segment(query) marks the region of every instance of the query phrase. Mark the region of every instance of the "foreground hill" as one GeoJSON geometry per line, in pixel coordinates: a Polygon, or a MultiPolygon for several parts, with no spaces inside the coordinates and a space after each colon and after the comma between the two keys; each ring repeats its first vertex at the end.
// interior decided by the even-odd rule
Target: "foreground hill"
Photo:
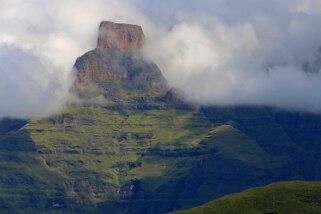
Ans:
{"type": "Polygon", "coordinates": [[[268,108],[246,107],[196,107],[185,102],[176,89],[169,89],[165,79],[156,65],[145,60],[138,51],[144,42],[144,35],[140,26],[103,22],[100,26],[100,31],[97,48],[76,59],[77,78],[73,85],[72,91],[79,101],[67,107],[59,114],[46,118],[33,118],[27,121],[11,120],[0,121],[0,213],[150,213],[156,214],[194,207],[230,193],[238,192],[251,187],[260,186],[277,181],[296,180],[320,180],[321,164],[321,115],[287,112],[268,108]]]}
{"type": "Polygon", "coordinates": [[[301,214],[316,214],[321,213],[321,183],[295,182],[285,182],[281,183],[277,183],[264,187],[251,189],[240,193],[227,196],[198,207],[188,210],[175,212],[172,214],[231,214],[229,213],[238,214],[292,214],[296,213],[301,214]]]}

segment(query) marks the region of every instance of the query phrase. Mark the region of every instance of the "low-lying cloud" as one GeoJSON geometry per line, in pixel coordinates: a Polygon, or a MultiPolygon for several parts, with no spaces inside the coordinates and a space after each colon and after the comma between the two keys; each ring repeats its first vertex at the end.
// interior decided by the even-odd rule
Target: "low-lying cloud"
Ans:
{"type": "Polygon", "coordinates": [[[248,0],[244,1],[224,0],[187,0],[183,2],[179,0],[152,1],[148,0],[58,0],[54,1],[34,0],[29,1],[11,0],[0,0],[0,117],[20,117],[45,116],[58,112],[70,98],[68,91],[73,81],[72,65],[77,57],[96,46],[97,30],[100,21],[105,20],[138,24],[143,26],[148,41],[144,49],[147,58],[157,63],[170,84],[183,90],[188,100],[201,104],[226,105],[265,105],[291,109],[321,112],[321,78],[319,74],[321,66],[321,54],[317,51],[321,45],[321,4],[319,0],[248,0]]]}
{"type": "Polygon", "coordinates": [[[87,0],[57,0],[53,1],[37,0],[24,1],[18,0],[0,0],[0,113],[0,117],[12,117],[27,118],[35,116],[46,116],[57,112],[70,100],[69,89],[74,79],[72,68],[77,57],[96,46],[97,32],[100,21],[105,20],[110,20],[128,22],[139,19],[144,23],[144,18],[140,16],[136,9],[120,0],[97,0],[93,1],[87,0]]]}
{"type": "Polygon", "coordinates": [[[0,46],[0,67],[1,75],[0,82],[1,88],[0,92],[1,102],[1,114],[8,117],[25,117],[50,114],[52,112],[56,111],[65,100],[65,86],[70,84],[62,85],[65,80],[60,78],[59,73],[62,68],[57,67],[25,50],[9,46],[0,46]]]}
{"type": "MultiPolygon", "coordinates": [[[[321,78],[320,74],[321,64],[321,23],[317,20],[321,19],[321,13],[318,9],[321,5],[321,1],[295,1],[291,0],[274,1],[256,1],[252,0],[242,1],[227,0],[223,1],[204,1],[199,5],[188,3],[175,14],[176,22],[156,40],[151,40],[146,49],[147,56],[158,64],[171,85],[183,89],[189,100],[200,104],[219,105],[263,105],[304,111],[321,112],[321,78]]],[[[157,8],[163,8],[159,4],[157,8]]]]}

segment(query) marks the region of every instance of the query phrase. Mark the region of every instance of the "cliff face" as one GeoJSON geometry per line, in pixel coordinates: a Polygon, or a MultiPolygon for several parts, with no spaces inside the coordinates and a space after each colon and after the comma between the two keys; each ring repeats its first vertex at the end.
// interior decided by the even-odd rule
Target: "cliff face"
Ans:
{"type": "Polygon", "coordinates": [[[143,45],[145,38],[142,28],[139,26],[127,24],[121,24],[105,21],[100,24],[99,31],[99,36],[98,41],[97,48],[112,49],[123,50],[135,48],[139,48],[143,45]]]}
{"type": "Polygon", "coordinates": [[[165,92],[167,89],[167,84],[165,79],[158,68],[154,63],[145,61],[139,52],[144,42],[144,35],[141,27],[139,26],[124,24],[118,24],[110,22],[101,22],[99,29],[99,35],[97,48],[83,55],[76,60],[75,67],[77,70],[77,79],[74,85],[74,90],[79,97],[84,98],[91,98],[95,96],[102,95],[106,98],[121,99],[125,99],[126,96],[134,91],[142,91],[146,92],[155,91],[165,92]]]}

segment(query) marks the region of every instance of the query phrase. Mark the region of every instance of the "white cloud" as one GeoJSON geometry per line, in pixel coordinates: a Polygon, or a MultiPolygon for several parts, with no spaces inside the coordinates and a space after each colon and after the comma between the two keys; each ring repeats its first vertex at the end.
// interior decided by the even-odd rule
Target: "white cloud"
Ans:
{"type": "Polygon", "coordinates": [[[0,0],[0,117],[9,116],[22,117],[41,116],[57,112],[68,98],[68,89],[73,80],[71,69],[76,58],[96,46],[98,23],[104,20],[139,24],[143,26],[147,38],[146,55],[158,64],[172,86],[178,87],[185,91],[189,99],[197,103],[225,105],[240,104],[266,105],[303,110],[321,111],[321,83],[320,76],[316,74],[306,74],[302,72],[302,65],[308,61],[313,64],[310,68],[319,69],[315,52],[321,45],[320,0],[247,0],[243,1],[227,0],[187,0],[183,3],[179,0],[152,1],[148,0],[57,0],[53,1],[37,0],[24,1],[18,0],[0,0]]]}
{"type": "Polygon", "coordinates": [[[60,110],[63,105],[69,97],[68,90],[73,81],[72,67],[77,57],[96,46],[97,34],[99,23],[103,20],[108,20],[122,22],[126,22],[147,23],[142,15],[133,7],[121,0],[97,0],[93,1],[87,0],[57,0],[53,1],[35,0],[26,1],[16,0],[1,0],[0,3],[0,51],[1,55],[0,60],[0,117],[19,117],[42,116],[54,113],[60,110]]]}
{"type": "MultiPolygon", "coordinates": [[[[263,105],[307,111],[321,111],[321,78],[319,74],[305,74],[302,68],[304,64],[309,61],[317,65],[312,66],[321,70],[321,56],[316,57],[317,50],[321,45],[321,14],[299,13],[292,8],[303,2],[286,0],[278,1],[257,1],[249,0],[240,2],[231,0],[221,1],[203,1],[200,5],[185,3],[176,15],[176,19],[169,26],[167,32],[149,43],[145,50],[148,57],[157,63],[172,85],[181,88],[187,95],[187,99],[202,104],[227,105],[263,105]],[[221,7],[215,7],[216,3],[221,7]]],[[[320,1],[315,1],[312,7],[316,8],[320,1]]],[[[165,13],[165,2],[163,6],[157,5],[165,13]]]]}
{"type": "Polygon", "coordinates": [[[319,0],[304,0],[297,4],[295,4],[293,5],[292,10],[295,12],[310,14],[321,14],[321,1],[319,0]]]}
{"type": "Polygon", "coordinates": [[[145,50],[147,56],[158,63],[161,69],[170,82],[171,85],[178,87],[183,87],[188,82],[190,77],[196,75],[202,75],[207,72],[211,71],[221,73],[220,69],[224,69],[225,65],[231,61],[236,60],[235,56],[243,55],[247,55],[251,56],[257,47],[258,44],[254,30],[250,24],[246,24],[229,27],[224,26],[220,21],[213,21],[211,27],[205,27],[199,23],[195,22],[183,22],[176,25],[170,31],[156,39],[153,40],[148,43],[145,50]]]}

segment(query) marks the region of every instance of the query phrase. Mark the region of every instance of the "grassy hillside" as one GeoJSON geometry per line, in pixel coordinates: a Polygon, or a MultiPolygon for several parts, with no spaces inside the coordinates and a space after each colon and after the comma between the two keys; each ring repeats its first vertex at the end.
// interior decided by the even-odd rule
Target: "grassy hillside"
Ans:
{"type": "MultiPolygon", "coordinates": [[[[129,184],[134,180],[148,176],[150,181],[153,177],[161,177],[167,173],[172,173],[172,178],[185,174],[184,169],[179,172],[173,169],[180,163],[180,158],[175,159],[165,158],[168,156],[179,157],[181,152],[192,152],[198,148],[199,141],[206,135],[210,128],[205,118],[196,112],[190,111],[181,111],[172,109],[163,111],[155,110],[124,112],[98,107],[69,107],[62,115],[46,120],[32,120],[23,128],[29,132],[34,142],[40,156],[44,161],[49,169],[68,179],[70,188],[67,193],[71,196],[85,197],[91,202],[102,202],[106,200],[117,200],[121,197],[126,197],[126,190],[120,195],[122,185],[129,184]]],[[[142,189],[153,189],[162,184],[159,179],[152,187],[150,182],[142,182],[142,189]]]]}
{"type": "MultiPolygon", "coordinates": [[[[293,165],[295,155],[304,157],[307,152],[288,137],[286,132],[268,114],[253,110],[248,115],[243,112],[234,114],[212,113],[222,118],[220,122],[213,122],[213,117],[194,109],[186,108],[179,108],[160,99],[152,102],[154,107],[142,108],[123,108],[114,104],[106,105],[69,106],[63,113],[46,119],[33,119],[27,122],[17,121],[3,123],[0,141],[1,174],[0,179],[0,212],[33,213],[41,212],[104,213],[106,209],[111,213],[163,213],[173,210],[193,207],[219,197],[255,186],[259,186],[276,181],[289,180],[299,178],[309,179],[310,169],[315,166],[307,159],[302,159],[311,164],[310,168],[300,165],[293,165]],[[270,136],[271,142],[268,149],[262,145],[259,137],[260,129],[264,130],[266,120],[273,121],[265,131],[274,130],[270,136]],[[276,154],[272,152],[277,141],[289,150],[276,154]],[[255,126],[248,127],[253,121],[257,121],[255,126]],[[284,137],[289,141],[278,141],[284,137]]],[[[151,106],[148,102],[144,106],[151,106]]]]}
{"type": "MultiPolygon", "coordinates": [[[[152,104],[148,101],[140,103],[141,108],[128,108],[131,104],[123,106],[113,103],[109,105],[96,105],[70,106],[62,113],[46,119],[33,119],[27,122],[13,120],[1,123],[0,144],[1,173],[0,180],[0,212],[33,213],[39,212],[104,213],[106,209],[111,213],[162,213],[179,209],[185,209],[205,203],[211,200],[255,186],[259,186],[278,181],[298,179],[318,179],[318,165],[313,154],[317,154],[318,146],[315,151],[299,145],[300,139],[291,137],[295,130],[299,131],[304,128],[289,125],[278,115],[277,119],[268,111],[264,109],[230,110],[212,109],[210,113],[184,107],[167,102],[162,99],[152,99],[152,104]]],[[[309,132],[308,127],[318,128],[306,122],[305,132],[309,132]]],[[[317,142],[315,134],[312,142],[317,142]]]]}
{"type": "MultiPolygon", "coordinates": [[[[190,206],[201,203],[232,190],[225,190],[224,185],[225,181],[219,178],[224,175],[228,177],[238,167],[248,167],[253,172],[257,169],[266,166],[273,168],[273,163],[283,161],[269,155],[263,150],[250,138],[238,130],[229,125],[214,126],[197,110],[182,110],[173,108],[144,110],[136,110],[112,109],[100,106],[70,106],[62,114],[46,119],[34,119],[18,127],[2,134],[0,140],[2,177],[0,181],[2,198],[1,204],[2,210],[12,210],[29,209],[35,211],[64,210],[73,212],[80,208],[93,207],[97,212],[107,206],[110,211],[116,213],[124,207],[132,212],[161,213],[179,207],[190,206]],[[230,162],[232,172],[227,171],[218,165],[230,162]],[[204,194],[198,201],[193,198],[193,194],[204,194]],[[222,190],[214,189],[213,185],[223,185],[222,190]],[[199,178],[203,183],[193,183],[199,178]],[[192,183],[191,189],[185,186],[192,183]]],[[[226,180],[230,185],[234,180],[226,180]]]]}
{"type": "Polygon", "coordinates": [[[51,211],[53,207],[60,208],[66,208],[66,204],[73,204],[66,196],[63,186],[59,184],[59,182],[64,183],[64,178],[51,172],[38,155],[36,146],[27,131],[26,131],[21,128],[26,122],[11,120],[5,129],[9,132],[5,132],[0,135],[0,168],[1,172],[0,177],[0,213],[39,213],[51,211]],[[66,199],[63,201],[60,199],[62,198],[66,199]]]}
{"type": "Polygon", "coordinates": [[[284,182],[282,183],[277,183],[264,187],[251,189],[237,194],[230,195],[189,210],[174,212],[176,214],[231,214],[229,213],[238,214],[270,214],[274,213],[281,214],[316,214],[321,213],[321,183],[315,182],[284,182]]]}

